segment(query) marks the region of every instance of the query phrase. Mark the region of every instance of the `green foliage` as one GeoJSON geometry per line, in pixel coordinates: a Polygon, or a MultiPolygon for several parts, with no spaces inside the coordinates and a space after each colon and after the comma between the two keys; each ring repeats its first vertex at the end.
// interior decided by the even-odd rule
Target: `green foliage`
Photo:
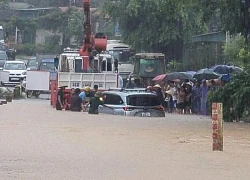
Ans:
{"type": "Polygon", "coordinates": [[[39,22],[40,28],[44,28],[44,29],[53,31],[54,32],[58,32],[62,33],[64,37],[63,40],[63,45],[64,47],[68,46],[70,37],[75,37],[75,40],[77,44],[81,44],[83,37],[83,26],[82,22],[83,12],[78,10],[77,8],[71,7],[73,8],[69,8],[67,12],[63,12],[59,10],[58,11],[54,11],[50,14],[40,17],[39,22]]]}
{"type": "Polygon", "coordinates": [[[0,9],[3,10],[9,9],[9,4],[10,0],[0,0],[0,9]]]}
{"type": "MultiPolygon", "coordinates": [[[[128,0],[120,1],[106,0],[104,7],[104,12],[110,15],[113,21],[118,21],[122,32],[123,41],[127,42],[137,49],[141,49],[143,43],[143,49],[147,51],[166,52],[172,46],[176,45],[176,44],[180,45],[186,42],[189,42],[192,35],[203,32],[206,28],[205,24],[202,22],[202,18],[201,13],[198,6],[198,1],[184,1],[178,0],[174,1],[170,0],[157,0],[153,1],[143,0],[128,0]]],[[[176,47],[176,51],[180,50],[181,54],[181,47],[176,47]]],[[[180,56],[174,59],[180,59],[180,56]]]]}
{"type": "Polygon", "coordinates": [[[223,49],[223,54],[225,58],[226,61],[237,65],[242,65],[240,61],[239,60],[239,53],[242,48],[244,48],[245,44],[244,39],[242,36],[238,35],[239,36],[236,36],[232,38],[231,39],[228,43],[227,42],[223,48],[224,50],[223,49]]]}
{"type": "Polygon", "coordinates": [[[230,42],[226,43],[224,47],[223,54],[227,61],[235,65],[240,66],[244,68],[245,67],[249,64],[250,54],[250,46],[247,44],[246,43],[243,36],[238,35],[231,39],[230,42]]]}
{"type": "Polygon", "coordinates": [[[15,50],[16,48],[17,54],[18,55],[22,55],[33,56],[37,54],[35,53],[42,54],[59,54],[61,51],[61,46],[57,45],[45,44],[34,44],[27,43],[23,44],[20,44],[14,45],[15,50]]]}
{"type": "Polygon", "coordinates": [[[168,71],[172,72],[176,72],[178,69],[180,65],[180,63],[176,62],[178,61],[172,60],[167,64],[167,67],[168,71]]]}
{"type": "Polygon", "coordinates": [[[219,102],[223,103],[223,116],[225,121],[229,121],[230,122],[234,120],[239,120],[243,118],[243,119],[247,120],[246,115],[249,110],[250,106],[250,71],[248,70],[246,71],[233,76],[231,81],[230,82],[226,84],[224,88],[220,88],[219,90],[209,94],[208,99],[210,103],[215,102],[219,102]]]}
{"type": "Polygon", "coordinates": [[[4,26],[7,32],[10,32],[15,33],[15,29],[17,26],[19,30],[23,33],[24,31],[30,33],[35,32],[38,27],[37,20],[38,19],[28,19],[24,20],[20,19],[17,17],[11,17],[13,18],[9,19],[7,23],[6,22],[4,26]]]}
{"type": "Polygon", "coordinates": [[[61,41],[61,36],[59,35],[51,35],[53,36],[49,36],[47,41],[46,44],[54,46],[59,45],[60,39],[61,41]]]}

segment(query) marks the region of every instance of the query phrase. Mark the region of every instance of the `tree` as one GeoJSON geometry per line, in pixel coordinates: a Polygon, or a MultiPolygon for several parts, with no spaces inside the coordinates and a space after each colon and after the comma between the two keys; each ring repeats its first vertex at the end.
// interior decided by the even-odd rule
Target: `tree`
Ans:
{"type": "Polygon", "coordinates": [[[157,0],[153,1],[143,0],[126,0],[122,1],[106,0],[103,8],[105,13],[109,14],[113,21],[118,22],[121,30],[123,39],[138,50],[142,49],[146,51],[157,52],[164,52],[169,60],[174,59],[178,60],[182,59],[183,44],[189,42],[191,35],[203,32],[205,29],[205,24],[201,21],[202,16],[199,10],[198,1],[186,1],[178,0],[174,1],[170,0],[157,0]]]}
{"type": "Polygon", "coordinates": [[[203,20],[207,22],[211,20],[212,14],[216,13],[214,12],[219,12],[219,15],[221,23],[221,30],[225,31],[229,31],[232,34],[242,33],[244,35],[246,42],[248,42],[250,34],[250,16],[249,12],[250,6],[250,0],[202,0],[201,3],[201,7],[203,12],[203,20]]]}
{"type": "Polygon", "coordinates": [[[9,9],[9,4],[10,0],[0,0],[0,9],[4,10],[9,9]]]}
{"type": "Polygon", "coordinates": [[[78,10],[77,8],[71,7],[65,12],[60,11],[62,10],[53,11],[52,13],[42,17],[39,20],[40,27],[44,28],[45,29],[50,30],[54,32],[59,32],[63,34],[63,40],[62,38],[63,46],[63,47],[67,47],[70,43],[70,39],[74,36],[77,44],[81,44],[82,43],[83,35],[83,26],[82,22],[83,12],[78,10]]]}
{"type": "Polygon", "coordinates": [[[234,37],[229,41],[229,42],[225,44],[223,52],[223,56],[225,57],[226,62],[233,63],[233,64],[241,66],[242,64],[241,60],[239,58],[239,54],[240,50],[244,48],[245,47],[244,38],[243,36],[238,35],[234,37]]]}

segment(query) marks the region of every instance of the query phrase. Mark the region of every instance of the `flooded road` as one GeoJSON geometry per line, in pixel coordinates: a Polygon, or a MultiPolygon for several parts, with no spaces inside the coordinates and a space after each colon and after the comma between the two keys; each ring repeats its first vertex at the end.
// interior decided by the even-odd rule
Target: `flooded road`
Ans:
{"type": "Polygon", "coordinates": [[[165,118],[140,118],[104,115],[89,115],[85,113],[58,112],[51,108],[48,101],[42,100],[32,100],[28,99],[14,102],[0,107],[0,177],[4,180],[20,179],[31,180],[35,179],[81,180],[157,180],[209,180],[213,179],[222,180],[249,180],[250,174],[250,126],[245,124],[224,123],[224,152],[212,152],[212,140],[211,119],[204,117],[167,114],[165,118]]]}

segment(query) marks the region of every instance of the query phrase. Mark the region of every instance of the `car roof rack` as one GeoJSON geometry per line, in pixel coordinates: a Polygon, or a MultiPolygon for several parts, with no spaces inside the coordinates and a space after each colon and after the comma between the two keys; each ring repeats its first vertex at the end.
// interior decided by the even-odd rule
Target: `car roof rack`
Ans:
{"type": "Polygon", "coordinates": [[[147,92],[146,88],[133,88],[129,89],[123,88],[109,88],[108,91],[114,91],[125,92],[129,93],[130,92],[147,92]]]}

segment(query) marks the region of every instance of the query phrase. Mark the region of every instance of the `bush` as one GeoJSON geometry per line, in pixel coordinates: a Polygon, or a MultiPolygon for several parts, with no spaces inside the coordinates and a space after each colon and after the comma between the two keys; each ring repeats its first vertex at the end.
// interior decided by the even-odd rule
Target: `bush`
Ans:
{"type": "Polygon", "coordinates": [[[249,122],[249,115],[248,113],[250,109],[250,70],[234,75],[233,76],[230,82],[225,85],[225,87],[221,88],[218,90],[208,95],[208,99],[210,103],[215,102],[219,102],[223,103],[223,113],[224,121],[232,122],[234,120],[241,120],[247,122],[249,122]]]}

